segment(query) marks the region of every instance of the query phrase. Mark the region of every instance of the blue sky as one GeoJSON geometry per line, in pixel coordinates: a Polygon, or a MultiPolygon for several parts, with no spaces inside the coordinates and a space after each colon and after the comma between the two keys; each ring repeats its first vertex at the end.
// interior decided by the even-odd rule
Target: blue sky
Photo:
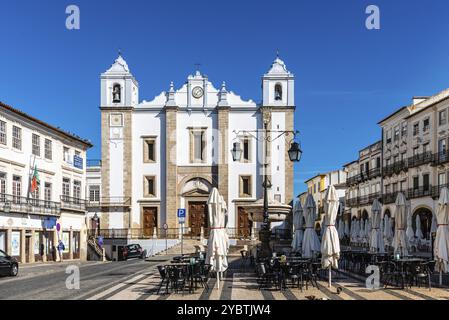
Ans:
{"type": "Polygon", "coordinates": [[[269,67],[278,49],[287,66],[296,76],[296,127],[301,133],[303,159],[295,168],[295,193],[305,190],[303,181],[317,173],[334,169],[356,158],[358,150],[380,138],[378,120],[410,102],[413,95],[431,95],[449,87],[449,2],[445,0],[425,0],[365,1],[361,0],[319,1],[244,1],[240,0],[214,1],[209,0],[191,1],[80,1],[42,0],[38,1],[0,0],[0,100],[53,124],[90,139],[95,145],[88,155],[92,159],[100,157],[99,74],[108,68],[116,57],[118,48],[122,48],[123,53],[140,85],[140,98],[149,100],[166,88],[172,79],[179,87],[194,70],[194,64],[200,61],[202,70],[217,87],[224,79],[229,89],[248,99],[261,100],[261,76],[269,67]],[[65,7],[70,4],[77,4],[81,11],[81,30],[70,31],[65,28],[65,7]],[[372,3],[379,6],[381,14],[381,30],[365,29],[365,8],[372,3]]]}

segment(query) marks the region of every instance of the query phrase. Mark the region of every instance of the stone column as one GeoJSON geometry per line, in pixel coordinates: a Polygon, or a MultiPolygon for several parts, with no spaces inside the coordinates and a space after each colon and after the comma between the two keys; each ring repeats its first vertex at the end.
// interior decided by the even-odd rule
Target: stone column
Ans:
{"type": "Polygon", "coordinates": [[[11,243],[12,237],[12,229],[10,228],[8,228],[6,232],[6,252],[8,255],[12,255],[12,247],[11,243]]]}
{"type": "MultiPolygon", "coordinates": [[[[110,113],[106,110],[102,110],[101,113],[101,157],[102,161],[101,170],[101,196],[106,199],[110,197],[110,143],[109,139],[110,133],[110,126],[109,117],[110,113]]],[[[100,228],[105,229],[109,229],[109,214],[105,213],[107,214],[101,215],[100,228]]],[[[109,211],[109,209],[106,210],[109,211]]]]}
{"type": "Polygon", "coordinates": [[[79,244],[80,248],[80,260],[82,261],[86,261],[87,259],[87,229],[85,224],[83,224],[83,225],[80,232],[80,240],[79,244]]]}
{"type": "Polygon", "coordinates": [[[69,259],[72,260],[73,260],[73,245],[72,241],[73,235],[73,231],[74,230],[70,229],[69,234],[69,259]]]}
{"type": "Polygon", "coordinates": [[[47,248],[47,238],[49,235],[47,231],[46,231],[42,233],[43,237],[42,236],[43,244],[43,251],[42,260],[43,262],[47,262],[47,254],[46,256],[47,248]]]}
{"type": "Polygon", "coordinates": [[[59,254],[59,252],[57,248],[58,246],[58,233],[56,229],[56,228],[50,232],[50,235],[53,239],[53,248],[55,252],[54,253],[55,260],[53,261],[60,261],[59,254]]]}
{"type": "Polygon", "coordinates": [[[218,188],[219,192],[223,197],[229,209],[230,206],[228,195],[229,184],[228,177],[228,159],[230,151],[228,146],[229,132],[229,107],[218,107],[218,132],[220,136],[218,138],[218,188]]]}
{"type": "Polygon", "coordinates": [[[171,229],[177,227],[177,218],[176,214],[177,210],[177,182],[176,145],[177,115],[177,107],[170,106],[166,106],[166,130],[165,134],[166,144],[165,148],[166,150],[166,177],[165,181],[166,195],[166,222],[171,229]]]}
{"type": "MultiPolygon", "coordinates": [[[[124,115],[123,142],[123,194],[125,198],[131,198],[132,194],[132,111],[128,110],[126,111],[122,111],[124,115]]],[[[133,226],[131,211],[125,210],[123,213],[123,225],[129,227],[127,228],[139,227],[142,225],[141,221],[133,226]]]]}
{"type": "Polygon", "coordinates": [[[26,242],[25,229],[21,228],[23,229],[20,229],[20,262],[22,263],[26,263],[26,249],[25,251],[26,242]]]}
{"type": "Polygon", "coordinates": [[[31,236],[28,241],[30,241],[30,246],[29,259],[30,263],[31,263],[35,262],[34,247],[35,239],[36,235],[35,230],[31,230],[31,236]]]}
{"type": "MultiPolygon", "coordinates": [[[[288,153],[290,146],[288,143],[293,137],[289,135],[286,142],[285,163],[285,203],[288,204],[293,205],[294,197],[295,199],[294,192],[294,163],[290,161],[288,153]]],[[[290,131],[294,131],[294,108],[291,108],[285,111],[285,130],[290,131]]]]}

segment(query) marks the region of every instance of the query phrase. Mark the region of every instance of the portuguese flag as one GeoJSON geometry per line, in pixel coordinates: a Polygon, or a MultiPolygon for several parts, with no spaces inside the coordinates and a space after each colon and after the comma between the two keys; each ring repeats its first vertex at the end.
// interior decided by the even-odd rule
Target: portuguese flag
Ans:
{"type": "Polygon", "coordinates": [[[31,180],[31,193],[35,192],[38,188],[40,184],[39,173],[38,175],[37,165],[35,165],[33,172],[33,174],[31,180]]]}

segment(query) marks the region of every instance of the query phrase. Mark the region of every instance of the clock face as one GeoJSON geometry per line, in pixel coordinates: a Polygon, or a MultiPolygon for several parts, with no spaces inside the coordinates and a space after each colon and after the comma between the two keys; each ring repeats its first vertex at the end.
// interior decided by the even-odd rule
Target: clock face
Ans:
{"type": "Polygon", "coordinates": [[[192,93],[193,97],[197,98],[201,98],[203,96],[204,92],[202,88],[200,87],[195,87],[194,89],[193,87],[192,93]]]}

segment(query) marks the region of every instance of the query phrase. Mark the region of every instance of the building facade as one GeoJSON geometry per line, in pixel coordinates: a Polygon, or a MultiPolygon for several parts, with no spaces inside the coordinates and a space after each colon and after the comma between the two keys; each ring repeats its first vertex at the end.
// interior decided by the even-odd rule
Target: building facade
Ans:
{"type": "Polygon", "coordinates": [[[340,209],[343,213],[345,206],[346,187],[347,177],[347,171],[341,169],[337,170],[334,170],[323,174],[319,174],[305,181],[307,188],[307,192],[303,193],[298,196],[302,204],[304,204],[308,193],[313,196],[316,206],[318,215],[317,216],[317,228],[319,228],[323,222],[325,206],[325,198],[328,188],[332,185],[334,186],[338,196],[340,200],[340,209]]]}
{"type": "MultiPolygon", "coordinates": [[[[187,232],[197,235],[208,226],[206,201],[213,187],[217,187],[227,203],[228,211],[228,226],[243,234],[250,232],[251,219],[244,209],[245,205],[251,204],[262,197],[264,133],[260,131],[266,122],[268,129],[294,131],[294,76],[287,69],[283,61],[277,57],[270,69],[262,78],[262,103],[258,104],[251,100],[246,101],[228,89],[224,82],[218,89],[199,71],[188,77],[186,82],[177,90],[172,82],[167,92],[162,92],[150,101],[140,101],[138,83],[131,73],[125,60],[119,56],[109,70],[101,75],[101,108],[102,152],[101,164],[89,174],[95,180],[101,171],[101,183],[89,182],[90,187],[96,189],[100,188],[98,217],[100,230],[122,230],[126,232],[139,232],[144,237],[158,237],[164,226],[169,229],[178,229],[177,208],[185,208],[187,213],[185,225],[187,232]],[[231,151],[235,142],[240,142],[242,153],[241,161],[233,162],[231,151]]],[[[282,203],[290,203],[293,198],[293,165],[289,160],[287,150],[293,137],[284,135],[268,144],[268,173],[271,184],[269,197],[282,203]]]]}
{"type": "Polygon", "coordinates": [[[86,185],[86,152],[92,145],[87,141],[28,115],[8,105],[0,103],[0,249],[24,263],[30,262],[55,260],[60,259],[54,250],[60,239],[66,247],[62,258],[69,259],[86,259],[86,203],[83,199],[86,185]],[[36,188],[31,192],[32,177],[36,177],[36,188]]]}
{"type": "Polygon", "coordinates": [[[364,217],[365,220],[370,213],[373,200],[381,198],[382,156],[382,142],[379,141],[359,151],[359,156],[357,160],[344,165],[343,167],[348,176],[346,183],[347,188],[346,193],[346,206],[345,211],[351,219],[355,217],[357,218],[364,217]]]}

